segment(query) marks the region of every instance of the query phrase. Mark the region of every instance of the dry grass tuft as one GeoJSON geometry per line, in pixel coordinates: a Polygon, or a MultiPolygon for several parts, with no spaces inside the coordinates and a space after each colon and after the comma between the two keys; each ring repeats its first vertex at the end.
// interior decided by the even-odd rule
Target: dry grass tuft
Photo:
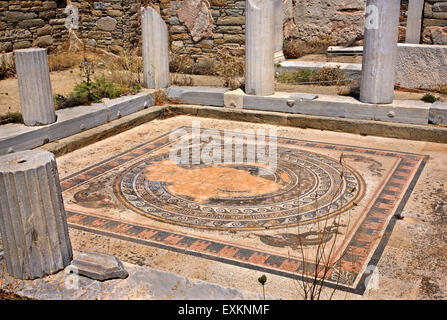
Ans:
{"type": "Polygon", "coordinates": [[[285,40],[284,43],[283,50],[284,54],[287,59],[294,59],[302,57],[310,54],[325,53],[328,47],[335,44],[331,40],[327,39],[317,39],[306,42],[298,40],[293,39],[291,40],[285,40]]]}

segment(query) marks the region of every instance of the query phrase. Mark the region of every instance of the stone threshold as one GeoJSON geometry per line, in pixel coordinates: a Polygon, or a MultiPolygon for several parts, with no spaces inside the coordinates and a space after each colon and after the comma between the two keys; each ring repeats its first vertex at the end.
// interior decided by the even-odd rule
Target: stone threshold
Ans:
{"type": "Polygon", "coordinates": [[[249,96],[223,88],[211,87],[170,87],[167,91],[169,97],[178,99],[182,105],[154,106],[153,91],[148,91],[132,96],[128,96],[89,106],[83,106],[57,111],[58,121],[51,125],[36,127],[28,127],[18,124],[11,124],[0,126],[0,155],[10,152],[37,148],[41,147],[52,152],[57,156],[68,153],[76,149],[135,127],[151,120],[180,114],[203,117],[271,124],[360,134],[412,140],[447,143],[447,128],[427,125],[429,119],[434,119],[441,123],[447,123],[447,103],[439,102],[432,104],[423,104],[417,101],[401,102],[397,101],[391,105],[374,105],[362,104],[353,98],[307,94],[278,93],[272,96],[265,97],[249,96]],[[353,119],[346,118],[351,112],[362,118],[361,110],[368,116],[374,115],[377,120],[353,119]],[[406,123],[394,123],[389,119],[403,122],[416,119],[425,125],[417,125],[406,123]],[[225,107],[225,95],[227,100],[239,106],[231,108],[225,107]]]}
{"type": "MultiPolygon", "coordinates": [[[[7,274],[4,261],[0,255],[0,289],[9,291],[13,290],[15,294],[33,299],[42,300],[136,300],[142,299],[147,300],[263,300],[263,294],[226,287],[200,280],[192,279],[171,273],[123,262],[124,267],[130,275],[125,279],[117,279],[101,282],[82,276],[77,277],[63,270],[53,275],[47,276],[41,279],[31,280],[17,280],[7,274]]],[[[74,259],[78,256],[80,252],[74,252],[74,259]]],[[[265,296],[270,300],[275,298],[265,296]]]]}
{"type": "Polygon", "coordinates": [[[276,70],[278,72],[292,72],[302,70],[307,70],[316,71],[322,68],[335,68],[339,67],[341,71],[343,71],[347,75],[349,79],[354,80],[359,80],[360,78],[362,68],[362,64],[351,63],[329,62],[315,62],[311,61],[291,60],[287,60],[280,63],[276,70]]]}
{"type": "Polygon", "coordinates": [[[15,151],[19,151],[36,148],[44,144],[68,137],[76,134],[99,126],[128,115],[147,108],[153,106],[155,100],[153,94],[154,90],[146,90],[133,96],[124,96],[116,99],[108,100],[102,103],[98,103],[87,106],[79,106],[56,111],[57,121],[49,125],[29,127],[22,124],[8,124],[0,126],[0,155],[15,151]]]}
{"type": "Polygon", "coordinates": [[[390,104],[375,104],[363,103],[352,97],[346,96],[324,95],[276,92],[273,96],[254,96],[244,94],[241,90],[231,91],[222,88],[204,87],[177,87],[173,86],[167,90],[168,96],[176,99],[185,104],[227,107],[232,106],[236,109],[241,109],[278,112],[348,119],[368,120],[398,123],[428,125],[429,123],[436,124],[447,124],[447,102],[426,103],[422,101],[412,100],[396,100],[390,104]]]}

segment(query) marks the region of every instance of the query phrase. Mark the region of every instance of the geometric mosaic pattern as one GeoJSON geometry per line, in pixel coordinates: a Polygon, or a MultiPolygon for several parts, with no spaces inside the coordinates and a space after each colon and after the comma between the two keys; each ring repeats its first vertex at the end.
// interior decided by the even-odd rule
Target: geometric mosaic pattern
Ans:
{"type": "MultiPolygon", "coordinates": [[[[336,285],[343,290],[359,293],[363,292],[366,266],[377,264],[395,222],[394,216],[403,209],[429,157],[415,154],[278,137],[278,176],[269,177],[273,181],[278,182],[281,188],[273,193],[249,197],[243,205],[238,197],[230,196],[206,202],[195,202],[190,199],[174,194],[158,181],[146,181],[142,173],[146,167],[166,159],[170,143],[169,134],[165,135],[64,178],[61,182],[70,227],[151,246],[293,278],[307,277],[302,271],[316,268],[311,259],[306,259],[290,252],[286,240],[282,247],[272,243],[272,239],[284,239],[293,224],[300,223],[312,225],[320,218],[327,216],[351,214],[355,222],[344,230],[345,238],[336,245],[341,257],[338,266],[327,277],[327,286],[336,285]],[[298,213],[295,206],[311,202],[311,194],[320,191],[318,206],[310,205],[298,213]],[[338,157],[341,153],[345,155],[347,163],[343,168],[342,182],[335,180],[340,177],[338,157]],[[299,191],[300,199],[296,198],[296,180],[305,178],[308,182],[299,191]],[[201,229],[200,233],[190,230],[201,229]]],[[[252,171],[257,168],[239,166],[235,169],[252,171]]]]}

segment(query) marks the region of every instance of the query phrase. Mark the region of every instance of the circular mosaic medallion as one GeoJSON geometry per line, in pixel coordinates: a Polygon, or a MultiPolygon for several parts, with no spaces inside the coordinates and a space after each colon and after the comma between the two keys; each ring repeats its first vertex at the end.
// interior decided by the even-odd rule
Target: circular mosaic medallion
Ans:
{"type": "Polygon", "coordinates": [[[120,199],[131,209],[150,218],[173,224],[197,228],[220,230],[257,230],[269,228],[283,228],[310,223],[338,214],[349,209],[363,197],[365,188],[363,180],[357,172],[345,165],[341,166],[339,161],[312,152],[296,150],[278,150],[277,170],[272,170],[264,165],[242,163],[218,164],[210,166],[200,165],[179,165],[168,160],[169,154],[151,158],[133,165],[121,174],[116,181],[116,191],[120,199]]]}

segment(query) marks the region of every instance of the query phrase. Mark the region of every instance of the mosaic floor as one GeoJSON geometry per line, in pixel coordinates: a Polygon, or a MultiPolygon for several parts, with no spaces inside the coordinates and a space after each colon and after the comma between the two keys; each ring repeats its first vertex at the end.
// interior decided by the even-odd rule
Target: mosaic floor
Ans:
{"type": "MultiPolygon", "coordinates": [[[[360,293],[364,290],[362,278],[367,276],[365,270],[379,260],[395,221],[392,217],[403,209],[429,157],[423,155],[278,137],[278,158],[276,171],[255,163],[245,162],[208,165],[180,165],[169,160],[170,150],[174,143],[167,134],[64,178],[61,182],[70,227],[129,241],[288,277],[307,277],[316,268],[315,250],[324,243],[324,250],[331,252],[331,261],[337,261],[336,267],[327,274],[327,286],[338,284],[343,290],[360,293]]],[[[177,128],[187,131],[189,136],[191,128],[177,128]]],[[[244,153],[246,159],[247,147],[244,153]]]]}

